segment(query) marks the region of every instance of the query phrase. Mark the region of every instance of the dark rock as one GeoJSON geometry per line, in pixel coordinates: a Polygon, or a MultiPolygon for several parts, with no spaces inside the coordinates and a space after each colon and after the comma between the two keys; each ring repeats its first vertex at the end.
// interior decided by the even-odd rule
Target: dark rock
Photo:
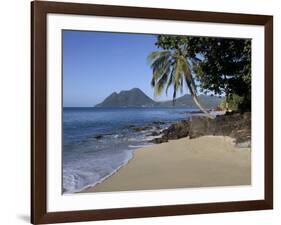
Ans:
{"type": "Polygon", "coordinates": [[[155,121],[151,123],[154,125],[161,125],[165,124],[165,122],[159,121],[155,121]]]}
{"type": "Polygon", "coordinates": [[[203,113],[199,110],[195,110],[186,112],[188,114],[194,114],[203,113]]]}
{"type": "Polygon", "coordinates": [[[152,142],[156,144],[167,142],[168,142],[168,138],[167,137],[165,138],[161,137],[159,138],[155,138],[155,139],[150,142],[152,142]]]}
{"type": "Polygon", "coordinates": [[[99,139],[103,138],[103,135],[96,135],[95,138],[99,140],[99,139]]]}
{"type": "Polygon", "coordinates": [[[151,134],[151,136],[156,136],[160,135],[160,132],[153,131],[151,134]]]}
{"type": "Polygon", "coordinates": [[[154,139],[153,141],[154,143],[158,143],[167,142],[168,140],[172,140],[181,138],[186,137],[189,135],[190,122],[188,120],[184,120],[171,125],[171,126],[164,130],[159,134],[162,134],[162,137],[154,139]]]}
{"type": "Polygon", "coordinates": [[[145,126],[143,127],[133,127],[132,129],[137,132],[143,131],[153,128],[149,126],[145,126]]]}
{"type": "Polygon", "coordinates": [[[157,136],[161,134],[161,132],[154,131],[150,133],[145,136],[157,136]]]}
{"type": "Polygon", "coordinates": [[[236,113],[232,113],[230,114],[218,116],[214,119],[203,117],[195,117],[192,119],[190,135],[191,138],[195,138],[201,136],[206,135],[229,136],[236,139],[236,143],[249,142],[251,138],[251,113],[242,113],[244,114],[236,113]]]}
{"type": "Polygon", "coordinates": [[[191,138],[195,138],[206,135],[225,136],[229,136],[236,139],[236,146],[249,146],[251,142],[251,115],[250,111],[245,113],[231,113],[226,115],[222,115],[218,116],[214,119],[209,118],[205,116],[194,116],[189,120],[184,120],[173,124],[162,132],[162,137],[153,140],[154,143],[160,143],[189,136],[191,138]]]}
{"type": "Polygon", "coordinates": [[[190,129],[190,133],[189,134],[190,138],[194,138],[199,137],[203,135],[210,134],[210,127],[213,127],[210,124],[212,123],[212,119],[205,117],[193,117],[191,121],[190,129]]]}

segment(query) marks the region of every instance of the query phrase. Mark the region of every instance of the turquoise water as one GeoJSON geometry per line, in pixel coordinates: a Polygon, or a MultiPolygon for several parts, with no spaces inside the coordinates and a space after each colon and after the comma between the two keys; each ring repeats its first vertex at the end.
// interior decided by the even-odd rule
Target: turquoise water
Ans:
{"type": "Polygon", "coordinates": [[[179,108],[92,108],[63,108],[63,193],[72,193],[77,192],[94,185],[100,182],[112,174],[131,159],[133,153],[136,149],[144,146],[151,145],[149,141],[156,137],[150,135],[155,131],[158,132],[164,129],[177,120],[187,119],[190,115],[189,113],[195,109],[179,108]],[[138,131],[134,128],[146,127],[146,129],[138,131]]]}

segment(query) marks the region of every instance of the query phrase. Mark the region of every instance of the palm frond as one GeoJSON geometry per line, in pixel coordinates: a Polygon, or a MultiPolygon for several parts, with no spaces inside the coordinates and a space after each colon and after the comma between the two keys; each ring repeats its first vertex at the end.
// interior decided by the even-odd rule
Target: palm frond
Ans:
{"type": "Polygon", "coordinates": [[[197,94],[196,84],[192,75],[191,67],[190,63],[192,63],[190,60],[189,62],[180,50],[178,51],[170,51],[152,52],[148,57],[148,61],[152,69],[153,73],[151,84],[154,88],[154,94],[158,96],[162,94],[164,88],[166,88],[166,95],[169,88],[173,83],[173,106],[175,103],[178,89],[183,94],[183,84],[185,83],[190,92],[193,97],[194,101],[201,111],[207,113],[200,103],[197,94]]]}
{"type": "Polygon", "coordinates": [[[163,74],[167,72],[167,71],[170,67],[170,63],[169,58],[163,58],[165,57],[161,58],[155,61],[152,66],[153,74],[153,78],[156,80],[160,78],[163,74]]]}
{"type": "Polygon", "coordinates": [[[180,79],[180,92],[182,95],[183,91],[183,82],[184,84],[183,80],[183,76],[181,76],[180,79]]]}
{"type": "Polygon", "coordinates": [[[174,84],[173,97],[173,107],[175,104],[177,92],[177,90],[175,86],[175,82],[174,84]]]}
{"type": "Polygon", "coordinates": [[[174,73],[175,67],[174,64],[170,73],[169,79],[166,87],[166,95],[168,95],[168,90],[171,85],[174,81],[174,73]]]}
{"type": "Polygon", "coordinates": [[[155,91],[155,95],[159,96],[160,95],[162,94],[164,88],[167,84],[167,82],[170,76],[170,66],[171,65],[167,64],[164,69],[163,69],[161,74],[163,74],[158,79],[154,79],[155,84],[154,87],[155,91]]]}
{"type": "Polygon", "coordinates": [[[151,82],[151,86],[154,87],[155,85],[155,81],[153,77],[152,76],[151,82]]]}
{"type": "Polygon", "coordinates": [[[158,80],[154,87],[155,94],[156,96],[160,96],[161,95],[166,84],[167,83],[168,75],[166,72],[161,78],[161,79],[158,80]]]}
{"type": "Polygon", "coordinates": [[[197,96],[196,85],[192,76],[191,69],[190,71],[190,66],[189,66],[187,61],[185,59],[181,58],[180,60],[182,63],[182,68],[185,80],[186,83],[191,94],[191,95],[195,96],[196,94],[197,96]]]}
{"type": "Polygon", "coordinates": [[[151,52],[147,58],[148,64],[151,65],[155,62],[154,61],[158,59],[166,56],[170,56],[172,54],[168,51],[153,51],[152,54],[151,52]]]}
{"type": "Polygon", "coordinates": [[[175,87],[177,91],[180,85],[181,68],[181,64],[179,60],[177,59],[175,67],[174,76],[174,89],[175,87]]]}

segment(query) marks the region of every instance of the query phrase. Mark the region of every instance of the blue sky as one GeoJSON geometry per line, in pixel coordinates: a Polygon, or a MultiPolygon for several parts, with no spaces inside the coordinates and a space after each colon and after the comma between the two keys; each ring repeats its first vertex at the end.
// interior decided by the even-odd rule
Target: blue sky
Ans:
{"type": "Polygon", "coordinates": [[[155,99],[153,93],[153,89],[150,84],[152,72],[147,62],[147,56],[153,51],[158,49],[155,47],[156,35],[115,33],[102,32],[68,31],[63,31],[63,105],[66,107],[72,106],[81,107],[93,106],[102,101],[113,92],[119,92],[122,90],[128,90],[135,87],[139,88],[152,98],[156,100],[165,100],[173,98],[170,92],[167,97],[164,93],[160,98],[155,99]]]}

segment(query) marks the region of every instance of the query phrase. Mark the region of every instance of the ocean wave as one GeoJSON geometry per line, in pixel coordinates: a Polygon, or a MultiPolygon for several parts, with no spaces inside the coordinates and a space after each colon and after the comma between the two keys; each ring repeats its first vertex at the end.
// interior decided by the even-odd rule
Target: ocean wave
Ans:
{"type": "Polygon", "coordinates": [[[103,157],[90,157],[91,159],[86,160],[84,159],[76,161],[72,161],[71,163],[64,165],[63,172],[63,194],[68,194],[80,192],[90,187],[92,187],[102,182],[106,179],[111,176],[122,167],[127,164],[130,159],[134,156],[132,151],[126,151],[126,154],[123,152],[118,155],[113,152],[103,157]]]}
{"type": "Polygon", "coordinates": [[[132,148],[142,148],[151,146],[153,144],[144,144],[142,145],[130,145],[127,147],[132,148]]]}
{"type": "Polygon", "coordinates": [[[151,141],[155,139],[155,138],[159,138],[163,136],[162,134],[158,134],[160,135],[152,136],[147,136],[145,137],[145,141],[151,141]]]}

